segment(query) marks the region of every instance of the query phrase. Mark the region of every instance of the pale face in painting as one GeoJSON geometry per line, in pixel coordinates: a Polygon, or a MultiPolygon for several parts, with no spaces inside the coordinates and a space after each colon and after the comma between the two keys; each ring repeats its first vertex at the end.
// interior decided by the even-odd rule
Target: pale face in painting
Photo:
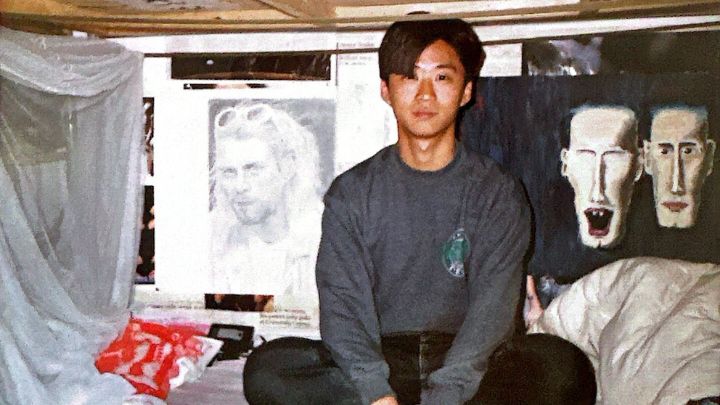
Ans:
{"type": "Polygon", "coordinates": [[[218,140],[216,165],[217,175],[217,186],[224,199],[234,213],[239,223],[246,225],[255,225],[264,223],[273,215],[284,209],[286,191],[288,181],[282,175],[277,161],[267,143],[257,137],[240,139],[228,138],[218,140]]]}
{"type": "Polygon", "coordinates": [[[653,116],[650,140],[645,142],[644,146],[646,158],[645,171],[652,176],[656,213],[659,225],[666,227],[688,228],[694,226],[700,206],[701,189],[706,177],[711,174],[713,158],[716,145],[714,141],[707,138],[707,122],[705,110],[678,107],[658,110],[653,116]]]}
{"type": "Polygon", "coordinates": [[[614,246],[623,238],[625,218],[629,209],[634,184],[642,174],[642,157],[637,145],[637,134],[635,114],[632,110],[622,107],[587,107],[579,110],[571,119],[569,148],[561,151],[562,175],[568,179],[575,193],[574,204],[582,243],[593,248],[609,248],[614,246]]]}

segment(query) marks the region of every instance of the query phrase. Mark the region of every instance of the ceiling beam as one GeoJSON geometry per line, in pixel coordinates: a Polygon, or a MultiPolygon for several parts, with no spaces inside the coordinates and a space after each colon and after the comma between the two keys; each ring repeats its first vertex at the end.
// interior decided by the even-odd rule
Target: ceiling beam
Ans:
{"type": "Polygon", "coordinates": [[[78,11],[76,7],[51,0],[47,1],[41,0],[3,0],[0,3],[0,13],[10,12],[29,13],[49,15],[61,15],[64,13],[74,13],[78,11]]]}
{"type": "Polygon", "coordinates": [[[286,14],[292,17],[299,18],[331,18],[335,16],[334,8],[332,8],[326,0],[254,0],[256,1],[286,14]]]}
{"type": "Polygon", "coordinates": [[[51,0],[0,0],[0,23],[20,29],[33,30],[32,26],[43,25],[87,32],[101,36],[129,36],[167,34],[307,30],[352,30],[385,29],[392,21],[453,17],[463,18],[475,25],[509,24],[527,22],[564,21],[576,19],[599,19],[696,15],[720,15],[720,0],[586,0],[580,3],[531,7],[485,10],[478,10],[478,1],[444,2],[455,5],[450,13],[437,12],[429,15],[414,15],[375,13],[361,7],[363,11],[357,14],[340,12],[334,17],[312,17],[294,18],[277,10],[236,10],[226,11],[140,12],[104,14],[97,9],[74,8],[57,4],[51,0]]]}

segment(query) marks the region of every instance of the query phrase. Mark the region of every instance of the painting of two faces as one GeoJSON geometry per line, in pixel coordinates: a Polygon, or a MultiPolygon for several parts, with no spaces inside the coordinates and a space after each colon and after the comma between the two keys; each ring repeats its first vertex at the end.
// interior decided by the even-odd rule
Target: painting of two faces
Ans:
{"type": "Polygon", "coordinates": [[[462,114],[460,139],[471,148],[490,156],[523,182],[533,213],[534,229],[532,250],[529,256],[528,272],[538,278],[548,278],[560,284],[572,282],[599,267],[622,258],[641,256],[654,256],[700,262],[720,263],[720,168],[718,162],[718,77],[711,73],[624,74],[581,76],[489,78],[480,81],[474,103],[462,114]]]}

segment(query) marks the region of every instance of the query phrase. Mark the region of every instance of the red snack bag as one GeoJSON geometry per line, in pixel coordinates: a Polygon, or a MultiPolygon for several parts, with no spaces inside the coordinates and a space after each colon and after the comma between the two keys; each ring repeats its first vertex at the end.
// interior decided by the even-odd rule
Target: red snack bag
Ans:
{"type": "Polygon", "coordinates": [[[159,324],[146,322],[136,319],[131,319],[123,333],[106,348],[96,359],[96,367],[101,372],[107,372],[121,375],[137,389],[137,393],[148,394],[163,399],[167,398],[170,387],[170,379],[178,375],[177,359],[183,357],[189,357],[195,361],[201,354],[202,343],[194,336],[196,332],[190,328],[172,328],[159,324]]]}

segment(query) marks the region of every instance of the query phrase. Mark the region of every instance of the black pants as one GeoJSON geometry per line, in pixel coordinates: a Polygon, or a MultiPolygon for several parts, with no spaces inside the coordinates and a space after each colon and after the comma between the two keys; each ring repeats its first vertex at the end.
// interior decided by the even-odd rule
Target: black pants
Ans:
{"type": "MultiPolygon", "coordinates": [[[[360,398],[348,378],[342,373],[321,341],[298,338],[281,338],[267,343],[256,349],[247,360],[244,372],[244,390],[246,398],[251,405],[312,405],[335,404],[350,405],[361,404],[360,398]]],[[[391,335],[382,337],[382,351],[390,369],[389,383],[395,392],[400,403],[406,405],[419,403],[421,391],[429,374],[443,365],[445,355],[452,343],[453,336],[448,334],[428,333],[415,333],[411,334],[391,335]]]]}

